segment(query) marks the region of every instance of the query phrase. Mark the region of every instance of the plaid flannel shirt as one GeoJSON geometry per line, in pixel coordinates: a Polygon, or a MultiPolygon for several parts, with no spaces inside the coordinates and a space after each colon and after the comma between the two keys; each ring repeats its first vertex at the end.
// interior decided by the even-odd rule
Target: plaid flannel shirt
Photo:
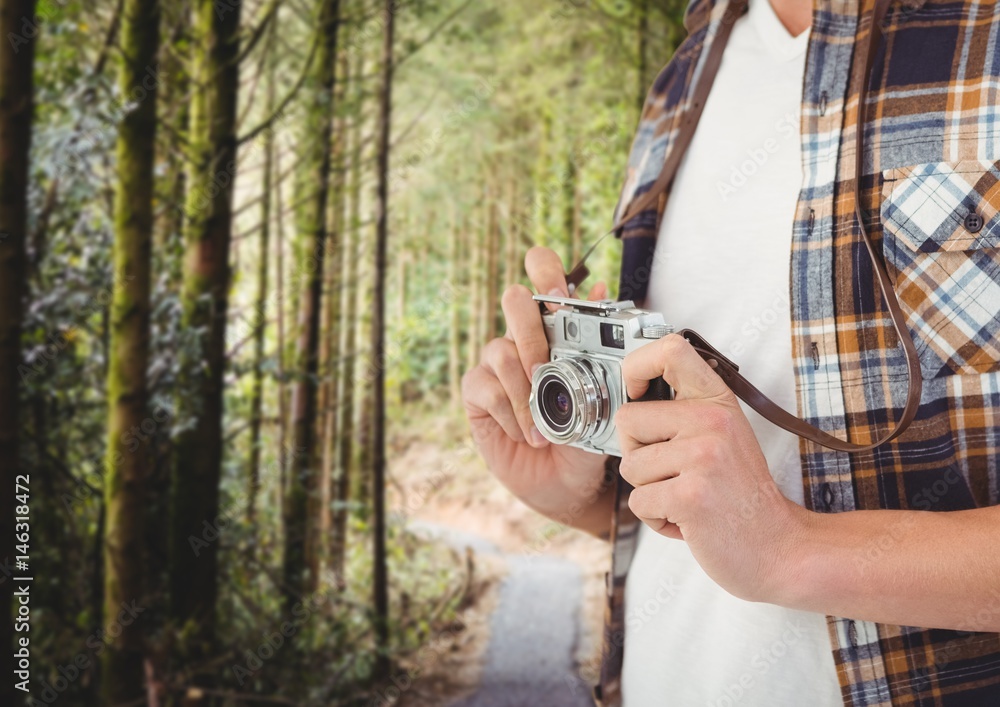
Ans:
{"type": "MultiPolygon", "coordinates": [[[[970,0],[895,0],[889,10],[869,86],[862,193],[870,233],[881,248],[918,349],[925,379],[919,415],[902,437],[871,452],[846,454],[803,441],[800,449],[807,508],[828,513],[867,509],[959,510],[1000,504],[1000,79],[1000,5],[970,0]]],[[[790,288],[794,365],[799,416],[830,433],[859,443],[869,442],[892,423],[905,400],[905,363],[856,225],[853,192],[857,89],[852,67],[863,58],[873,0],[815,0],[801,107],[803,178],[793,229],[790,288]]],[[[968,619],[966,630],[932,630],[828,617],[831,645],[847,705],[1000,705],[1000,634],[976,631],[1000,606],[1000,587],[995,605],[968,619]]],[[[655,182],[729,0],[692,0],[685,23],[690,34],[650,91],[629,161],[619,213],[655,182]]],[[[622,596],[637,527],[623,492],[613,536],[616,556],[610,576],[603,701],[614,704],[618,697],[623,621],[622,596]]],[[[655,208],[639,214],[625,228],[619,298],[644,301],[665,196],[655,208]]],[[[888,526],[884,535],[873,538],[869,560],[893,551],[894,529],[888,526]]]]}

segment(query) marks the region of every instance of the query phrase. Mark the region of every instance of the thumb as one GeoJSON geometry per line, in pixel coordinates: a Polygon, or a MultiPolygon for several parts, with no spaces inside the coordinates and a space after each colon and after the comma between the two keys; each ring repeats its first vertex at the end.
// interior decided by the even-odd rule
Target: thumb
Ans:
{"type": "MultiPolygon", "coordinates": [[[[525,271],[532,285],[538,294],[561,297],[569,297],[569,292],[564,269],[560,258],[552,249],[536,246],[528,251],[525,258],[525,271]]],[[[548,305],[549,309],[553,311],[557,309],[557,305],[548,305]]]]}
{"type": "Polygon", "coordinates": [[[603,282],[596,282],[590,290],[587,296],[587,301],[597,301],[605,299],[607,296],[607,285],[603,282]]]}

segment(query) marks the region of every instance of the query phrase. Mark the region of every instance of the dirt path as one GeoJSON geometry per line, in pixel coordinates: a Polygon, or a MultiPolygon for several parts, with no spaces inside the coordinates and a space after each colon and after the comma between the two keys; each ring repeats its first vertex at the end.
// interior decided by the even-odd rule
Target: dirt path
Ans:
{"type": "Polygon", "coordinates": [[[479,689],[469,697],[452,703],[452,707],[520,707],[526,705],[545,705],[549,707],[589,707],[594,704],[588,695],[588,687],[580,677],[576,660],[577,644],[582,630],[581,603],[582,574],[579,567],[572,561],[546,557],[517,557],[511,559],[511,573],[501,586],[499,603],[491,621],[491,635],[479,689]]]}
{"type": "Polygon", "coordinates": [[[550,707],[587,707],[593,704],[588,692],[597,672],[604,574],[608,564],[608,545],[584,534],[554,524],[519,504],[487,471],[473,448],[462,442],[411,440],[395,455],[392,476],[394,492],[393,506],[406,516],[408,528],[422,535],[431,535],[464,553],[467,546],[474,552],[477,577],[489,576],[488,589],[473,603],[482,618],[469,625],[465,642],[409,692],[407,707],[447,705],[451,707],[517,707],[528,704],[550,707]]]}
{"type": "MultiPolygon", "coordinates": [[[[549,707],[589,707],[592,703],[587,685],[580,676],[577,660],[580,639],[584,631],[582,608],[583,574],[579,565],[570,560],[545,556],[505,555],[509,572],[500,586],[498,603],[490,620],[490,636],[477,691],[452,703],[450,707],[519,707],[523,705],[545,705],[549,707]]],[[[423,522],[410,523],[411,528],[420,534],[437,538],[464,552],[467,546],[479,554],[500,554],[496,545],[477,535],[423,522]]]]}

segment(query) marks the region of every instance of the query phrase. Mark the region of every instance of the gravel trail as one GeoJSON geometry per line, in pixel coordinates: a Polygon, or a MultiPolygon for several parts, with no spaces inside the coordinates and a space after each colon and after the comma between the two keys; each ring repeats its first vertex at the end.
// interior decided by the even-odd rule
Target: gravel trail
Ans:
{"type": "MultiPolygon", "coordinates": [[[[491,619],[491,633],[480,686],[472,695],[452,703],[449,707],[592,707],[590,687],[579,678],[574,657],[581,630],[582,576],[579,566],[571,561],[555,557],[502,554],[511,569],[500,588],[498,605],[491,619]]],[[[462,550],[468,546],[478,553],[501,554],[494,544],[476,535],[425,523],[412,523],[411,527],[421,533],[434,536],[462,550]]]]}

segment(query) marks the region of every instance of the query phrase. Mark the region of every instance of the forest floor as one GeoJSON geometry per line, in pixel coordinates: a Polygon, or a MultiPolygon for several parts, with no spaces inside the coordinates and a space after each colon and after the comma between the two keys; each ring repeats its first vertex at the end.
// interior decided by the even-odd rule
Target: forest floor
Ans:
{"type": "Polygon", "coordinates": [[[443,412],[404,425],[393,441],[390,471],[389,505],[397,518],[405,518],[408,530],[464,551],[474,567],[469,598],[457,622],[461,629],[440,637],[447,647],[434,654],[438,659],[420,664],[420,676],[404,690],[398,704],[407,707],[454,705],[461,707],[528,704],[568,705],[591,704],[585,693],[598,672],[603,605],[603,578],[610,558],[607,544],[584,533],[555,524],[522,505],[488,472],[472,443],[463,419],[443,412]]]}

